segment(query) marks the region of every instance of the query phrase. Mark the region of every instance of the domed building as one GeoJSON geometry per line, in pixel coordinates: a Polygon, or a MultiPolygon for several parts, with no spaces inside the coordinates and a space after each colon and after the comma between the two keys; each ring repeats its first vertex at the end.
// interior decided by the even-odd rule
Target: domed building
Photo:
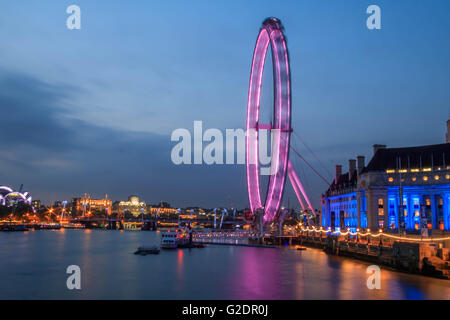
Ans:
{"type": "Polygon", "coordinates": [[[138,196],[134,195],[130,195],[128,198],[128,201],[121,201],[117,203],[115,203],[113,210],[114,211],[118,213],[119,215],[123,215],[126,213],[130,213],[135,217],[139,216],[144,213],[145,215],[147,207],[145,202],[141,202],[138,196]]]}
{"type": "Polygon", "coordinates": [[[31,205],[32,198],[29,192],[23,192],[15,191],[11,188],[7,186],[0,186],[0,205],[4,206],[8,206],[8,207],[16,205],[20,203],[23,203],[31,205]]]}

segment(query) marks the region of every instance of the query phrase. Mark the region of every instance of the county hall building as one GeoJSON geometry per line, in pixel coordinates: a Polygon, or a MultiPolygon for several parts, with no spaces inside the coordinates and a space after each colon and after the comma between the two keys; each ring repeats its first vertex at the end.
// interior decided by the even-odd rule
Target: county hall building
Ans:
{"type": "Polygon", "coordinates": [[[388,148],[384,145],[374,145],[374,155],[366,166],[364,156],[358,156],[356,160],[349,160],[349,171],[343,174],[341,165],[336,166],[335,179],[321,198],[322,211],[320,219],[322,227],[338,231],[346,230],[367,229],[375,231],[396,232],[419,233],[427,229],[429,233],[438,234],[450,232],[450,119],[447,124],[446,143],[442,144],[403,148],[388,148]]]}

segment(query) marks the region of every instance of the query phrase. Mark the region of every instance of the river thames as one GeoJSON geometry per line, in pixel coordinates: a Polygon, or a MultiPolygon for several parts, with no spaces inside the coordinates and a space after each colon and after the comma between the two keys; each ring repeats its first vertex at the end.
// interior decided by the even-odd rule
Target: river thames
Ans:
{"type": "Polygon", "coordinates": [[[310,249],[303,251],[281,248],[266,248],[219,246],[210,245],[202,249],[178,249],[170,251],[163,251],[158,255],[141,256],[132,254],[140,245],[159,245],[160,232],[80,230],[55,230],[51,231],[30,231],[23,233],[0,233],[0,299],[450,299],[450,281],[408,274],[381,269],[381,290],[369,290],[366,284],[368,276],[365,271],[369,263],[327,255],[320,250],[310,249]],[[78,265],[81,269],[81,290],[68,290],[66,286],[66,268],[70,265],[78,265]]]}

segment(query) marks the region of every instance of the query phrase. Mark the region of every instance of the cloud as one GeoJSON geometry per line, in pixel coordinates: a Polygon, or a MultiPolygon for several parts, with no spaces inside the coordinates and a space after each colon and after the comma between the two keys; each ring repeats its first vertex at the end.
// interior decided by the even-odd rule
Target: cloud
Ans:
{"type": "Polygon", "coordinates": [[[0,81],[0,125],[2,129],[2,148],[0,152],[0,167],[4,170],[2,176],[5,180],[0,183],[15,185],[23,183],[33,196],[47,202],[68,199],[90,192],[94,197],[100,197],[106,193],[113,199],[124,199],[130,194],[137,194],[147,202],[169,201],[176,205],[195,205],[216,206],[231,203],[242,205],[246,202],[244,166],[176,166],[171,162],[170,153],[173,144],[168,136],[151,133],[126,131],[98,126],[82,120],[72,117],[73,103],[83,91],[78,88],[63,84],[46,83],[34,77],[9,70],[1,70],[0,81]],[[222,190],[233,190],[226,193],[222,190]]]}
{"type": "MultiPolygon", "coordinates": [[[[170,155],[173,145],[169,136],[146,132],[137,132],[101,126],[72,116],[77,107],[73,101],[80,101],[80,96],[86,97],[85,91],[80,88],[60,83],[47,83],[29,75],[8,70],[0,70],[0,125],[2,129],[2,147],[0,151],[1,184],[16,185],[23,183],[34,198],[48,203],[58,200],[67,200],[88,193],[95,197],[101,197],[106,194],[114,200],[124,199],[131,194],[138,194],[145,202],[152,203],[167,201],[176,206],[203,206],[207,207],[230,206],[241,208],[248,206],[244,165],[186,165],[176,166],[171,161],[170,155]]],[[[313,194],[318,194],[326,187],[314,181],[315,177],[310,174],[304,174],[302,169],[300,173],[306,186],[314,193],[309,196],[316,202],[318,198],[313,194]]],[[[291,205],[296,206],[295,196],[287,183],[285,201],[290,201],[291,205]]],[[[134,122],[123,118],[124,127],[133,126],[134,122]]],[[[108,112],[108,106],[102,105],[102,112],[108,112]]]]}
{"type": "Polygon", "coordinates": [[[27,75],[7,70],[0,69],[0,124],[3,134],[2,145],[8,148],[14,148],[26,146],[38,147],[45,150],[60,151],[69,148],[68,142],[73,140],[73,131],[64,122],[64,114],[68,113],[67,105],[70,95],[77,89],[64,85],[56,85],[45,83],[27,75]]]}

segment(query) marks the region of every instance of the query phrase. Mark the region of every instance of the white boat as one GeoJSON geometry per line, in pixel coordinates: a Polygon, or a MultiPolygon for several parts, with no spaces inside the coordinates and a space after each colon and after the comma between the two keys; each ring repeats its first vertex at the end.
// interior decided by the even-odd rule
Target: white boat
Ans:
{"type": "Polygon", "coordinates": [[[166,232],[162,233],[161,240],[161,248],[164,249],[174,249],[178,247],[177,236],[177,232],[174,232],[169,230],[166,232]]]}
{"type": "Polygon", "coordinates": [[[179,247],[180,246],[186,245],[188,241],[187,233],[179,230],[175,230],[175,231],[168,230],[167,232],[162,233],[161,240],[161,248],[164,249],[174,249],[179,247]]]}

